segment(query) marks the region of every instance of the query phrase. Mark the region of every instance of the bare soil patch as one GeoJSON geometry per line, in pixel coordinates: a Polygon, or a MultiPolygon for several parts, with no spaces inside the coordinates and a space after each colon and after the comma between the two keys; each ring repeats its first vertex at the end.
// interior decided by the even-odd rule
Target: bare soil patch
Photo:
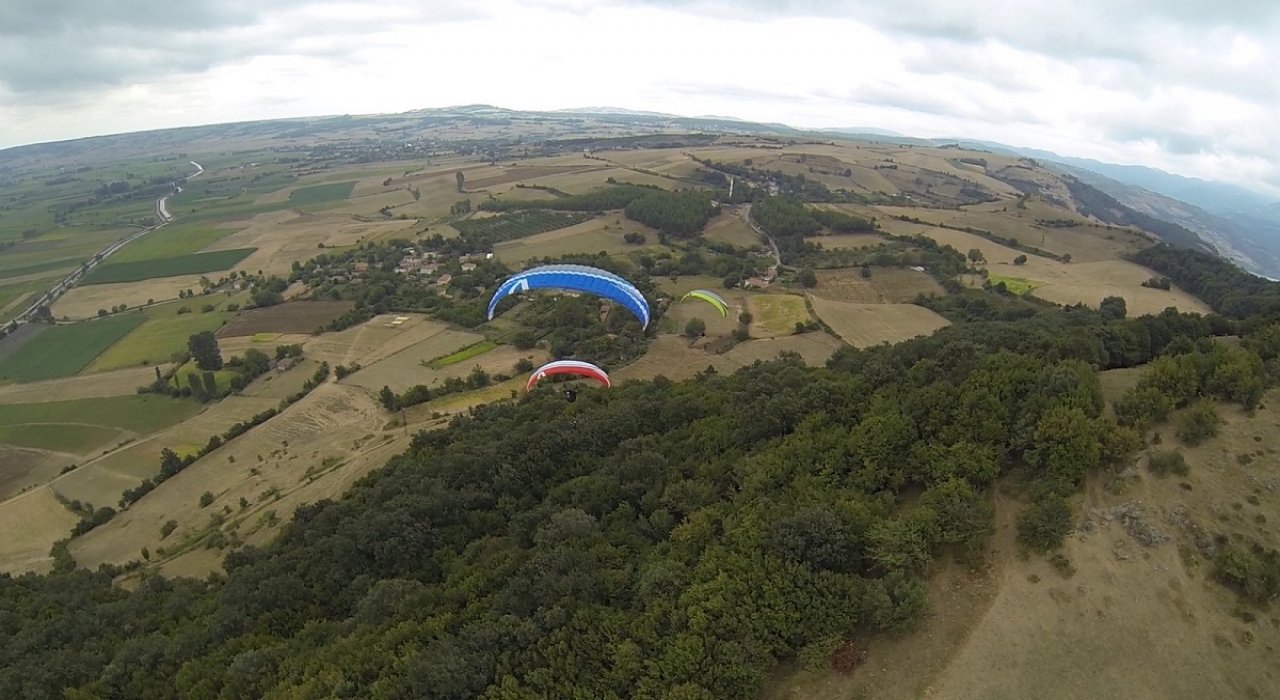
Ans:
{"type": "Polygon", "coordinates": [[[241,313],[217,331],[217,337],[251,336],[255,334],[268,332],[283,333],[309,334],[352,308],[353,303],[348,301],[296,301],[241,313]]]}
{"type": "Polygon", "coordinates": [[[9,498],[32,485],[45,482],[54,475],[69,460],[69,456],[62,456],[44,451],[0,445],[0,500],[9,498]]]}
{"type": "Polygon", "coordinates": [[[809,291],[810,295],[832,300],[862,303],[909,303],[921,294],[937,296],[945,295],[945,290],[928,274],[905,268],[881,267],[871,267],[871,277],[863,277],[859,269],[817,270],[818,285],[809,291]]]}

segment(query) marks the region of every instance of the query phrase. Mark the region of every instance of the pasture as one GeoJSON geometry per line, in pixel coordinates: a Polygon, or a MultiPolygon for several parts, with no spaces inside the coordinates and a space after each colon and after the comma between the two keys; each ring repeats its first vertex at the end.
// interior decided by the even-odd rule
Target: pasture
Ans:
{"type": "Polygon", "coordinates": [[[229,270],[254,252],[254,248],[245,248],[189,254],[171,257],[140,260],[129,262],[115,262],[111,259],[97,267],[84,277],[81,284],[88,285],[133,282],[151,279],[203,274],[229,270]]]}
{"type": "Polygon", "coordinates": [[[197,225],[186,225],[178,223],[169,225],[151,232],[118,251],[107,260],[112,264],[174,258],[196,253],[231,233],[229,230],[197,225]]]}
{"type": "Polygon", "coordinates": [[[294,189],[289,195],[289,205],[301,207],[311,205],[322,204],[346,199],[350,196],[355,185],[355,181],[341,182],[315,185],[294,189]]]}
{"type": "Polygon", "coordinates": [[[146,321],[111,346],[88,366],[87,371],[94,372],[144,365],[154,365],[170,361],[174,355],[186,351],[188,338],[197,333],[217,330],[234,317],[234,313],[218,310],[203,312],[199,310],[204,304],[212,303],[219,307],[224,306],[228,298],[222,295],[211,295],[175,304],[165,304],[144,310],[146,321]],[[177,309],[184,307],[194,309],[190,313],[178,314],[177,309]]]}
{"type": "MultiPolygon", "coordinates": [[[[379,361],[399,355],[399,369],[404,372],[420,372],[425,370],[421,363],[453,352],[463,347],[483,340],[484,336],[472,332],[451,330],[447,324],[432,320],[421,314],[404,314],[409,320],[399,327],[389,327],[388,322],[396,316],[390,314],[372,318],[366,322],[337,333],[328,333],[308,339],[304,344],[305,357],[317,361],[326,361],[332,366],[356,362],[365,367],[353,376],[358,378],[379,361]]],[[[399,381],[405,381],[418,375],[409,374],[399,381]]],[[[420,382],[411,381],[407,386],[420,382]]]]}
{"type": "Polygon", "coordinates": [[[736,345],[723,355],[726,360],[739,366],[747,366],[758,360],[767,361],[777,359],[782,352],[798,353],[808,366],[822,366],[836,350],[843,345],[839,339],[820,331],[801,334],[772,338],[753,339],[736,345]]]}
{"type": "Polygon", "coordinates": [[[0,404],[0,425],[49,424],[69,424],[102,425],[142,434],[147,434],[182,421],[199,412],[201,407],[194,402],[151,394],[133,394],[127,396],[95,397],[63,401],[53,401],[25,404],[0,404]]]}
{"type": "Polygon", "coordinates": [[[185,290],[200,291],[200,274],[180,277],[160,278],[128,283],[105,284],[74,287],[57,300],[51,309],[56,318],[74,320],[96,318],[98,309],[108,309],[122,303],[132,310],[148,304],[178,299],[179,293],[185,290]]]}
{"type": "Polygon", "coordinates": [[[943,296],[947,292],[928,274],[907,268],[887,267],[869,267],[870,277],[863,277],[860,268],[815,271],[819,283],[809,291],[810,295],[832,300],[874,304],[879,303],[909,303],[921,294],[928,296],[943,296]]]}
{"type": "Polygon", "coordinates": [[[23,344],[16,351],[0,360],[0,381],[28,382],[77,374],[108,348],[143,323],[145,316],[137,313],[124,313],[100,319],[49,328],[23,344]]]}
{"type": "MultiPolygon", "coordinates": [[[[1280,447],[1274,425],[1280,418],[1274,390],[1252,416],[1234,406],[1219,408],[1224,420],[1220,435],[1195,448],[1182,448],[1191,472],[1185,477],[1158,478],[1143,469],[1117,494],[1099,477],[1091,481],[1076,507],[1093,525],[1069,535],[1061,551],[1074,568],[1068,580],[1040,557],[1024,558],[1011,551],[999,555],[990,580],[997,593],[930,684],[933,698],[991,697],[999,692],[1012,696],[1057,699],[1110,696],[1143,699],[1214,697],[1267,697],[1275,682],[1274,650],[1280,643],[1280,627],[1273,614],[1243,603],[1234,593],[1212,579],[1213,564],[1191,534],[1197,526],[1232,543],[1252,538],[1273,549],[1279,542],[1272,522],[1280,513],[1280,495],[1263,485],[1280,478],[1280,466],[1270,456],[1280,447]],[[1130,535],[1122,521],[1100,516],[1131,500],[1145,507],[1144,523],[1169,539],[1145,547],[1130,535]],[[1256,457],[1242,466],[1241,453],[1256,457]],[[1009,639],[1025,640],[1010,647],[1009,639]]],[[[1173,442],[1165,425],[1166,445],[1173,442]]]]}
{"type": "Polygon", "coordinates": [[[657,244],[657,232],[635,222],[619,216],[592,219],[579,224],[495,245],[493,250],[495,258],[510,266],[519,266],[533,258],[555,258],[569,254],[606,252],[611,255],[640,250],[660,250],[664,248],[657,244]],[[645,235],[646,243],[638,245],[626,243],[623,236],[631,231],[645,235]]]}
{"type": "Polygon", "coordinates": [[[221,434],[234,424],[248,419],[255,414],[277,406],[278,400],[262,397],[230,396],[199,413],[144,438],[84,464],[72,472],[57,479],[53,484],[56,491],[67,498],[98,503],[115,503],[124,490],[135,487],[144,479],[149,478],[159,472],[161,453],[164,448],[172,449],[176,452],[191,451],[207,444],[210,437],[221,434]]]}
{"type": "Polygon", "coordinates": [[[124,369],[32,382],[0,385],[0,404],[34,403],[89,398],[132,395],[136,393],[136,388],[155,381],[154,367],[132,367],[124,369]]]}
{"type": "Polygon", "coordinates": [[[963,252],[976,247],[987,259],[986,268],[990,274],[1020,278],[1037,285],[1033,296],[1059,304],[1083,303],[1096,309],[1104,297],[1119,296],[1126,300],[1129,315],[1157,314],[1170,306],[1185,312],[1209,313],[1207,305],[1176,287],[1168,291],[1144,287],[1140,284],[1155,275],[1150,270],[1129,262],[1117,259],[1065,263],[1027,253],[1027,263],[1015,266],[1012,261],[1020,252],[970,233],[907,223],[917,233],[921,233],[963,252]]]}
{"type": "Polygon", "coordinates": [[[100,448],[106,447],[122,438],[122,431],[108,426],[71,424],[39,424],[0,425],[0,444],[78,455],[86,455],[100,448]]]}
{"type": "Polygon", "coordinates": [[[748,310],[752,313],[753,319],[751,326],[752,335],[770,337],[793,335],[797,323],[807,323],[813,319],[805,305],[805,298],[799,295],[780,293],[754,295],[747,300],[748,310]]]}
{"type": "Polygon", "coordinates": [[[660,335],[651,342],[649,351],[635,361],[609,373],[614,383],[628,380],[649,380],[661,375],[675,382],[688,379],[710,367],[721,373],[731,373],[758,360],[767,361],[776,359],[781,352],[798,352],[809,366],[821,366],[842,344],[840,340],[820,331],[774,338],[753,339],[738,344],[723,354],[710,353],[697,346],[691,346],[682,336],[660,335]]]}
{"type": "Polygon", "coordinates": [[[60,503],[49,488],[35,488],[0,503],[0,531],[7,534],[0,540],[0,573],[18,574],[28,572],[46,573],[52,569],[53,561],[49,551],[54,542],[67,536],[79,518],[60,503]]]}
{"type": "MultiPolygon", "coordinates": [[[[323,251],[319,248],[345,248],[366,242],[403,234],[417,223],[412,220],[390,220],[368,221],[354,220],[351,215],[335,211],[311,213],[291,209],[263,214],[225,224],[238,229],[209,247],[209,252],[252,248],[256,251],[239,262],[236,269],[288,277],[294,262],[304,263],[323,251]]],[[[377,213],[365,211],[365,215],[377,213]]]]}
{"type": "MultiPolygon", "coordinates": [[[[443,324],[431,323],[430,334],[420,333],[416,341],[391,354],[371,363],[362,362],[362,369],[342,381],[375,392],[388,385],[398,393],[418,384],[431,386],[446,377],[460,373],[464,376],[478,363],[490,371],[512,374],[515,360],[505,361],[508,353],[487,352],[466,357],[467,352],[488,347],[492,350],[494,345],[482,336],[474,333],[450,329],[443,324]],[[448,357],[455,358],[455,362],[437,363],[433,361],[448,357]],[[502,358],[502,364],[496,367],[491,363],[494,358],[502,358]]],[[[532,355],[539,353],[531,350],[521,354],[532,355]]]]}
{"type": "Polygon", "coordinates": [[[865,347],[886,343],[892,344],[919,336],[928,335],[950,323],[932,310],[909,304],[869,304],[838,301],[812,296],[811,300],[816,314],[846,342],[855,347],[865,347]]]}
{"type": "Polygon", "coordinates": [[[763,248],[764,243],[761,237],[742,217],[730,212],[726,209],[722,214],[711,219],[702,232],[706,239],[749,249],[755,247],[763,248]]]}
{"type": "Polygon", "coordinates": [[[0,404],[0,442],[11,445],[76,454],[87,454],[128,436],[148,434],[182,421],[199,412],[200,408],[195,402],[150,394],[100,397],[21,404],[0,404]]]}
{"type": "Polygon", "coordinates": [[[254,309],[241,313],[219,329],[216,334],[219,338],[239,336],[256,336],[260,334],[310,333],[327,324],[353,307],[353,302],[345,301],[295,301],[259,309],[254,309]]]}
{"type": "Polygon", "coordinates": [[[28,308],[42,292],[53,284],[53,280],[38,280],[24,283],[6,284],[0,287],[0,323],[6,322],[28,308]]]}
{"type": "Polygon", "coordinates": [[[844,249],[873,248],[887,241],[885,237],[872,233],[854,233],[852,234],[835,234],[806,237],[805,242],[817,244],[828,250],[844,249]]]}
{"type": "Polygon", "coordinates": [[[408,431],[383,432],[382,427],[391,419],[364,390],[327,382],[279,415],[218,449],[167,481],[110,522],[71,542],[70,552],[80,564],[93,568],[104,561],[121,563],[137,558],[141,547],[148,547],[164,572],[202,576],[220,567],[223,551],[205,548],[211,534],[218,531],[250,544],[263,545],[286,523],[297,506],[326,498],[339,498],[354,481],[405,449],[411,437],[408,431]],[[206,510],[198,507],[198,496],[208,490],[216,499],[206,510]],[[171,518],[179,525],[169,537],[161,537],[160,527],[171,518]],[[213,524],[212,514],[224,513],[222,524],[213,524]],[[249,505],[241,508],[241,497],[249,505]]]}
{"type": "Polygon", "coordinates": [[[1003,202],[985,203],[961,210],[926,209],[882,206],[875,208],[883,214],[879,217],[881,225],[890,230],[894,224],[907,223],[889,219],[894,215],[907,215],[927,222],[985,230],[1002,237],[1016,240],[1021,244],[1036,247],[1059,255],[1070,254],[1074,263],[1114,259],[1150,245],[1151,241],[1147,235],[1132,229],[1110,228],[1038,201],[1034,201],[1024,210],[1003,202]],[[1041,225],[1037,220],[1071,221],[1079,225],[1058,228],[1041,225]]]}

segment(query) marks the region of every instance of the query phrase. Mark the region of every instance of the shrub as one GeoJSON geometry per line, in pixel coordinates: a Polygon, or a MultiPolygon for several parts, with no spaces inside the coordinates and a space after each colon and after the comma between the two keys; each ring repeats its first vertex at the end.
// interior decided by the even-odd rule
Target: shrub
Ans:
{"type": "Polygon", "coordinates": [[[1215,559],[1215,574],[1219,580],[1254,602],[1267,603],[1280,596],[1280,552],[1273,549],[1268,550],[1256,544],[1247,550],[1229,545],[1223,547],[1215,559]]]}
{"type": "Polygon", "coordinates": [[[1148,457],[1148,469],[1154,474],[1161,476],[1171,473],[1181,476],[1186,476],[1189,472],[1189,468],[1182,453],[1176,450],[1171,451],[1158,451],[1150,453],[1148,457]]]}
{"type": "Polygon", "coordinates": [[[1178,438],[1188,445],[1195,446],[1207,439],[1216,435],[1221,424],[1221,419],[1218,415],[1212,402],[1207,400],[1201,400],[1188,409],[1179,419],[1176,434],[1178,438]]]}
{"type": "Polygon", "coordinates": [[[206,491],[200,496],[199,503],[200,507],[206,507],[212,503],[214,499],[213,493],[206,491]]]}
{"type": "Polygon", "coordinates": [[[1037,551],[1048,551],[1059,547],[1065,537],[1071,531],[1071,509],[1065,498],[1055,494],[1046,494],[1031,504],[1019,515],[1017,523],[1019,542],[1037,551]]]}

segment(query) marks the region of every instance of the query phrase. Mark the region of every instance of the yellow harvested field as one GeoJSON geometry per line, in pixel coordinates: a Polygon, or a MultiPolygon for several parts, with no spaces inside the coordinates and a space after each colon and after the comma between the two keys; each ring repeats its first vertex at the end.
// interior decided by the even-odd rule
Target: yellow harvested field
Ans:
{"type": "Polygon", "coordinates": [[[765,243],[761,238],[742,217],[734,215],[726,209],[722,214],[711,220],[704,229],[703,236],[709,240],[729,244],[742,248],[763,247],[765,243]]]}
{"type": "Polygon", "coordinates": [[[204,446],[213,435],[220,435],[235,423],[243,421],[262,411],[277,407],[279,399],[234,395],[225,398],[191,419],[85,463],[75,470],[57,478],[50,484],[58,493],[69,499],[91,502],[99,505],[114,504],[124,490],[135,487],[143,480],[159,472],[161,450],[167,447],[174,450],[186,446],[204,446]]]}
{"type": "Polygon", "coordinates": [[[1129,262],[1115,259],[1092,262],[1061,262],[1028,253],[1025,265],[1014,265],[1011,261],[1022,252],[965,232],[901,222],[893,222],[911,227],[941,243],[950,245],[965,254],[971,247],[981,250],[987,262],[986,267],[993,274],[1024,279],[1039,283],[1032,295],[1059,304],[1081,303],[1096,308],[1106,296],[1119,296],[1125,298],[1129,315],[1157,314],[1170,306],[1185,312],[1208,313],[1209,309],[1206,304],[1176,287],[1168,291],[1143,287],[1141,283],[1156,275],[1150,270],[1129,262]]]}
{"type": "Polygon", "coordinates": [[[754,295],[748,299],[748,308],[752,315],[751,333],[755,337],[767,337],[788,336],[794,334],[796,323],[808,323],[812,318],[806,306],[804,297],[792,294],[779,293],[754,295]]]}
{"type": "Polygon", "coordinates": [[[989,231],[995,235],[1016,240],[1021,244],[1039,248],[1059,255],[1070,254],[1074,263],[1113,259],[1149,246],[1152,241],[1149,235],[1132,229],[1108,228],[1075,214],[1051,206],[1034,199],[1024,210],[1005,202],[989,202],[958,210],[925,209],[902,207],[876,207],[883,215],[877,220],[888,229],[893,224],[908,223],[889,219],[890,215],[906,215],[928,222],[989,231]],[[1040,226],[1036,220],[1068,220],[1080,222],[1079,226],[1059,228],[1040,226]]]}
{"type": "Polygon", "coordinates": [[[360,325],[335,333],[328,333],[311,337],[304,345],[304,356],[314,360],[327,362],[333,367],[358,363],[364,367],[370,367],[379,360],[392,356],[416,344],[421,343],[449,329],[446,324],[432,320],[422,314],[385,314],[373,318],[360,325]],[[388,323],[398,315],[408,316],[408,321],[397,327],[389,327],[388,323]]]}
{"type": "Polygon", "coordinates": [[[799,353],[810,366],[822,365],[842,344],[840,340],[820,331],[776,338],[753,339],[736,345],[724,354],[715,354],[702,349],[701,344],[692,347],[682,336],[662,335],[652,340],[649,352],[634,362],[609,374],[615,382],[629,380],[646,380],[661,376],[676,381],[690,378],[710,366],[720,373],[731,373],[758,360],[766,361],[776,359],[779,354],[786,351],[799,353]]]}
{"type": "Polygon", "coordinates": [[[51,490],[47,488],[35,488],[0,503],[0,532],[5,532],[5,537],[0,538],[0,573],[18,574],[28,572],[45,573],[51,570],[53,562],[50,550],[55,541],[66,537],[79,518],[58,502],[51,490]]]}
{"type": "Polygon", "coordinates": [[[209,251],[251,248],[258,249],[235,266],[232,271],[244,270],[254,274],[261,269],[265,274],[289,275],[293,262],[304,262],[317,256],[320,243],[329,248],[351,246],[412,227],[415,222],[411,220],[397,220],[366,222],[353,220],[350,215],[337,212],[328,212],[320,214],[304,213],[292,209],[257,215],[248,221],[235,222],[234,227],[241,229],[220,239],[208,248],[209,251]]]}
{"type": "Polygon", "coordinates": [[[928,309],[910,304],[865,304],[837,301],[811,296],[812,303],[817,315],[849,344],[860,348],[886,343],[892,344],[920,336],[926,336],[950,324],[945,318],[928,309]]]}
{"type": "MultiPolygon", "coordinates": [[[[132,309],[152,301],[157,302],[178,299],[179,292],[188,289],[200,291],[200,275],[188,275],[153,279],[124,283],[100,284],[75,287],[58,299],[52,307],[53,314],[60,320],[64,317],[74,320],[96,317],[99,309],[108,309],[123,302],[132,309]]],[[[198,296],[190,301],[198,309],[203,302],[198,296]]]]}
{"type": "Polygon", "coordinates": [[[202,539],[218,529],[259,546],[270,541],[298,506],[325,498],[340,498],[354,481],[405,449],[414,430],[382,430],[391,419],[365,390],[329,382],[321,386],[280,415],[206,456],[164,483],[108,523],[73,541],[69,549],[79,564],[92,568],[103,562],[123,563],[138,558],[141,547],[148,547],[163,573],[202,576],[220,567],[225,551],[206,549],[202,539]],[[227,507],[232,510],[220,528],[211,522],[211,516],[227,507]],[[178,521],[178,529],[163,539],[159,528],[170,519],[178,521]],[[207,490],[216,497],[208,508],[199,508],[198,499],[207,490]],[[238,505],[242,497],[250,504],[246,509],[238,505]]]}
{"type": "MultiPolygon", "coordinates": [[[[61,378],[31,383],[0,385],[0,404],[16,404],[128,395],[135,394],[137,387],[149,384],[155,380],[155,367],[138,367],[94,374],[61,378]]],[[[170,365],[160,365],[161,372],[166,371],[170,365]]]]}
{"type": "Polygon", "coordinates": [[[871,304],[887,303],[892,304],[912,302],[918,295],[935,296],[945,295],[945,291],[929,274],[905,268],[872,267],[870,278],[862,277],[860,269],[821,270],[816,272],[818,285],[809,291],[809,295],[833,300],[871,304]]]}
{"type": "Polygon", "coordinates": [[[818,244],[829,250],[849,248],[873,248],[887,241],[885,237],[872,233],[864,233],[862,234],[836,234],[808,237],[805,242],[818,244]]]}
{"type": "Polygon", "coordinates": [[[437,370],[426,367],[425,363],[484,340],[483,335],[447,328],[393,355],[366,366],[344,380],[343,383],[363,387],[375,392],[387,385],[398,394],[415,385],[431,386],[450,376],[466,376],[474,366],[481,366],[491,373],[500,372],[510,375],[514,373],[514,364],[519,357],[533,352],[511,352],[514,348],[505,347],[496,349],[467,360],[437,370]]]}
{"type": "Polygon", "coordinates": [[[614,167],[601,170],[560,175],[536,179],[536,184],[553,187],[571,194],[580,194],[608,186],[606,180],[611,177],[620,182],[644,185],[651,185],[667,189],[681,186],[688,187],[685,183],[667,177],[648,174],[620,167],[614,167]]]}
{"type": "Polygon", "coordinates": [[[429,422],[434,420],[433,415],[450,415],[464,412],[476,406],[517,397],[524,393],[528,377],[518,377],[481,389],[443,396],[412,408],[407,411],[410,423],[429,422]]]}
{"type": "MultiPolygon", "coordinates": [[[[663,316],[659,326],[662,330],[676,334],[683,334],[687,323],[695,318],[702,320],[706,327],[704,338],[698,342],[703,344],[715,338],[730,335],[738,326],[738,318],[740,313],[746,310],[746,306],[742,298],[731,295],[721,294],[729,306],[728,316],[722,316],[714,306],[707,302],[694,298],[681,302],[677,296],[663,316]]],[[[717,292],[729,290],[711,290],[717,292]]]]}
{"type": "Polygon", "coordinates": [[[1060,304],[1083,303],[1095,309],[1106,296],[1119,296],[1125,298],[1129,317],[1134,317],[1145,314],[1157,314],[1169,307],[1174,307],[1181,311],[1208,314],[1211,310],[1202,301],[1179,289],[1162,290],[1142,287],[1141,283],[1155,275],[1150,270],[1126,261],[1106,260],[1080,264],[1070,263],[1070,273],[1056,279],[1049,275],[1042,275],[1046,283],[1032,291],[1035,296],[1060,304]]]}
{"type": "Polygon", "coordinates": [[[280,334],[269,341],[257,341],[252,335],[221,337],[217,338],[220,351],[224,361],[229,360],[232,356],[243,355],[246,349],[255,349],[274,357],[275,347],[281,345],[302,344],[315,337],[309,334],[280,334]]]}
{"type": "Polygon", "coordinates": [[[843,345],[841,341],[824,332],[810,332],[802,334],[775,338],[755,339],[736,345],[722,356],[728,361],[744,367],[758,360],[766,361],[776,359],[781,352],[797,352],[809,366],[818,366],[824,364],[836,350],[843,345]]]}
{"type": "Polygon", "coordinates": [[[717,355],[690,346],[687,340],[679,336],[669,335],[660,335],[651,342],[649,350],[637,360],[621,368],[610,372],[611,380],[616,383],[628,380],[646,380],[661,376],[677,381],[687,379],[711,366],[719,372],[730,372],[742,365],[730,361],[722,355],[717,355]]]}
{"type": "Polygon", "coordinates": [[[610,254],[642,250],[662,250],[661,246],[657,245],[657,232],[642,225],[621,217],[605,217],[591,219],[578,224],[512,241],[503,242],[494,246],[495,258],[509,265],[520,265],[533,258],[554,257],[577,253],[593,254],[603,251],[610,254]],[[640,232],[646,237],[646,244],[638,246],[624,242],[625,233],[640,232]]]}

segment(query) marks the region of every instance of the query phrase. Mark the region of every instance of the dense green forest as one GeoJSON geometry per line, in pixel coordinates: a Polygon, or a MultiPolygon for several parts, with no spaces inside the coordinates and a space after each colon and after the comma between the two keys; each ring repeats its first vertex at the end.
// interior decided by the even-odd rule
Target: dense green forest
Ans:
{"type": "MultiPolygon", "coordinates": [[[[147,578],[135,593],[112,587],[113,568],[78,571],[64,558],[51,576],[0,577],[0,693],[3,697],[153,698],[367,697],[372,698],[752,698],[772,665],[858,633],[909,628],[923,612],[930,563],[940,557],[980,558],[993,521],[987,493],[994,479],[1011,472],[1033,500],[1018,526],[1029,547],[1053,547],[1070,515],[1065,499],[1090,471],[1123,460],[1141,444],[1137,431],[1106,416],[1095,370],[1150,362],[1200,368],[1205,384],[1154,384],[1189,400],[1201,392],[1247,403],[1252,388],[1271,381],[1261,356],[1275,357],[1280,328],[1262,325],[1237,349],[1216,351],[1212,335],[1238,330],[1231,320],[1172,312],[1132,319],[1077,307],[1039,310],[1015,320],[972,320],[897,346],[840,350],[823,369],[806,368],[796,356],[753,365],[727,377],[708,370],[689,382],[627,382],[565,403],[553,387],[455,419],[448,428],[417,435],[410,450],[356,484],[343,500],[302,506],[277,543],[228,554],[225,575],[199,581],[147,578]]],[[[530,304],[526,319],[589,316],[578,298],[530,304]]],[[[1223,576],[1249,586],[1251,572],[1272,560],[1236,551],[1223,576]]]]}
{"type": "Polygon", "coordinates": [[[625,208],[625,215],[629,218],[647,225],[664,233],[686,238],[700,232],[710,218],[718,212],[718,207],[713,206],[708,192],[695,190],[678,192],[657,191],[649,193],[631,201],[625,208]]]}

